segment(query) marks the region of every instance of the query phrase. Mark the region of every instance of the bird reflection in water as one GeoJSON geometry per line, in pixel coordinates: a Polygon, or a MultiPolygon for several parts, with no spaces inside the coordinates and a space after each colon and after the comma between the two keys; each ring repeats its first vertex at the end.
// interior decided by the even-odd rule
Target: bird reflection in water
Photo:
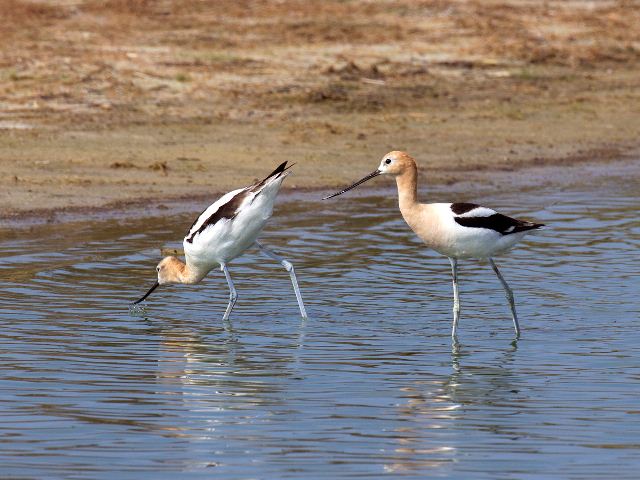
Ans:
{"type": "MultiPolygon", "coordinates": [[[[471,365],[463,366],[465,358],[470,361],[477,356],[477,352],[465,352],[460,344],[456,342],[452,345],[451,361],[452,373],[443,379],[418,381],[401,388],[402,396],[407,401],[398,407],[397,419],[405,425],[395,429],[397,446],[394,451],[393,462],[385,464],[385,471],[390,473],[419,472],[444,469],[456,462],[460,451],[464,451],[467,439],[454,436],[450,432],[466,432],[465,423],[474,421],[465,414],[471,408],[504,405],[508,396],[511,400],[519,391],[517,371],[510,368],[514,361],[517,350],[517,341],[511,344],[512,348],[501,353],[499,358],[487,365],[477,366],[471,365]]],[[[474,427],[499,434],[513,435],[513,431],[507,431],[499,424],[499,416],[496,416],[496,423],[492,425],[480,425],[474,427]]],[[[516,410],[512,412],[501,411],[501,415],[513,415],[518,413],[521,407],[512,403],[507,404],[516,410]]],[[[468,428],[474,428],[470,423],[468,428]]]]}
{"type": "Polygon", "coordinates": [[[230,321],[224,323],[223,328],[211,327],[204,329],[173,325],[162,330],[162,345],[163,353],[159,355],[158,380],[163,386],[172,386],[183,402],[181,406],[201,418],[190,430],[201,439],[209,438],[220,424],[235,422],[232,417],[218,415],[224,412],[243,410],[242,423],[251,423],[252,419],[247,417],[249,411],[260,413],[259,406],[280,405],[286,403],[287,391],[282,389],[282,377],[295,375],[303,346],[306,321],[302,320],[297,336],[290,336],[291,344],[281,349],[275,349],[269,343],[244,345],[241,339],[243,335],[259,335],[256,331],[250,333],[246,331],[237,332],[230,321]]]}

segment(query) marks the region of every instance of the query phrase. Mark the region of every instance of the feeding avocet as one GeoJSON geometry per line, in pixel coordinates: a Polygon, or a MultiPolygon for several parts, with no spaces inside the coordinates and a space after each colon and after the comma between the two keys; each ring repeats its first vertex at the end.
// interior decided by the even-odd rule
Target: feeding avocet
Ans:
{"type": "Polygon", "coordinates": [[[143,301],[160,285],[175,283],[190,284],[198,283],[218,264],[224,273],[230,289],[229,302],[222,320],[227,320],[237,300],[237,294],[227,267],[228,263],[239,256],[252,246],[257,246],[263,254],[281,264],[289,273],[302,318],[308,317],[304,306],[293,265],[270,250],[256,240],[272,213],[274,202],[284,179],[289,173],[286,161],[263,180],[247,187],[232,191],[224,195],[201,213],[191,226],[183,242],[186,263],[174,256],[165,257],[156,267],[158,280],[143,297],[133,303],[134,305],[143,301]]]}
{"type": "Polygon", "coordinates": [[[378,169],[352,185],[332,195],[326,196],[324,200],[340,195],[379,175],[390,175],[395,177],[397,184],[400,210],[405,221],[427,246],[449,258],[452,270],[454,299],[452,337],[456,338],[460,312],[460,307],[457,274],[459,259],[476,258],[486,258],[503,286],[510,306],[516,337],[521,335],[512,291],[491,257],[508,251],[530,231],[540,228],[544,225],[505,216],[491,209],[470,203],[442,203],[420,204],[417,198],[417,168],[415,160],[407,153],[399,151],[392,151],[383,157],[378,169]]]}

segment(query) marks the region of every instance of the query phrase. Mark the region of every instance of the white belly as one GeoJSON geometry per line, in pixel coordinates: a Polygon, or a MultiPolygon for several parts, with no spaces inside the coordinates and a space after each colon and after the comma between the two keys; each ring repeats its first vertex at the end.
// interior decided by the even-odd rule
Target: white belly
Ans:
{"type": "Polygon", "coordinates": [[[441,249],[436,249],[438,252],[453,258],[488,258],[505,252],[512,248],[524,235],[525,232],[507,235],[503,235],[495,231],[481,228],[465,227],[457,225],[456,231],[451,237],[450,242],[441,249]]]}

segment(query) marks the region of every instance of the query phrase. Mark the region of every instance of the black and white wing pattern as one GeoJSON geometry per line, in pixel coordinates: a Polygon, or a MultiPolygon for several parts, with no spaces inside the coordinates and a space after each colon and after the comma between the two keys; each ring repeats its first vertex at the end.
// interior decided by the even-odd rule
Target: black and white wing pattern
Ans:
{"type": "Polygon", "coordinates": [[[486,229],[495,231],[503,235],[507,235],[540,228],[545,225],[512,218],[485,207],[471,203],[452,203],[450,207],[456,223],[465,227],[486,229]]]}
{"type": "Polygon", "coordinates": [[[281,164],[270,174],[266,178],[247,187],[235,190],[226,194],[206,209],[199,215],[191,226],[184,240],[186,242],[193,243],[194,238],[208,228],[213,226],[223,219],[231,220],[237,215],[245,203],[251,203],[255,197],[259,195],[267,184],[272,180],[279,178],[284,172],[294,165],[287,166],[286,161],[281,164]]]}

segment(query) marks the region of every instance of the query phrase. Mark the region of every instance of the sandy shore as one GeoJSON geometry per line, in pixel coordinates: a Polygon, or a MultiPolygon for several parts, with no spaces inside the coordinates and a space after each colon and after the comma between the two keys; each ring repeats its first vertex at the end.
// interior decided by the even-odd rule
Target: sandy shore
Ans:
{"type": "Polygon", "coordinates": [[[17,220],[40,216],[56,217],[55,212],[86,212],[169,201],[176,198],[208,198],[263,176],[284,159],[296,162],[295,175],[288,180],[287,189],[334,188],[373,170],[382,155],[392,149],[407,149],[421,162],[423,181],[442,184],[486,177],[492,170],[518,170],[526,177],[528,167],[574,165],[580,162],[608,162],[637,153],[640,139],[640,2],[544,2],[544,6],[512,1],[455,1],[327,2],[272,1],[216,2],[79,1],[34,3],[0,0],[0,32],[4,39],[0,57],[0,218],[17,220]]]}

